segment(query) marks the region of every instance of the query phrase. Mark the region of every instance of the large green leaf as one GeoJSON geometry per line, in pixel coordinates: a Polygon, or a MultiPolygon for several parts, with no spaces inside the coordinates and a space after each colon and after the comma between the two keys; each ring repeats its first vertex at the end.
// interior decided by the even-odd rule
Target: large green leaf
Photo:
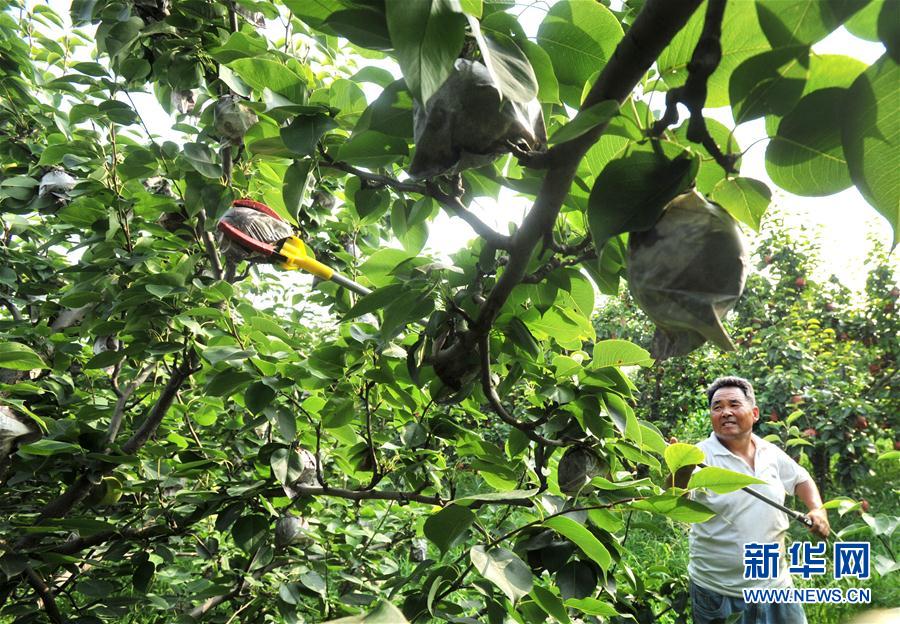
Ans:
{"type": "Polygon", "coordinates": [[[538,29],[537,42],[549,55],[562,91],[563,101],[571,106],[578,106],[583,88],[588,79],[605,66],[623,35],[622,27],[612,13],[600,3],[575,0],[562,0],[553,5],[538,29]]]}
{"type": "Polygon", "coordinates": [[[647,147],[636,147],[624,156],[608,163],[597,177],[589,199],[588,210],[588,222],[595,246],[600,250],[610,238],[624,232],[641,231],[651,228],[658,219],[666,204],[689,186],[697,172],[698,160],[670,143],[667,150],[675,155],[671,159],[647,147]]]}
{"type": "Polygon", "coordinates": [[[265,516],[258,514],[251,514],[239,518],[232,527],[232,535],[237,546],[246,552],[251,553],[255,551],[265,540],[268,532],[269,523],[265,516]]]}
{"type": "Polygon", "coordinates": [[[771,201],[771,191],[765,183],[751,178],[737,177],[724,179],[716,185],[711,194],[710,199],[724,208],[736,219],[748,225],[755,231],[759,230],[761,218],[765,213],[771,201]]]}
{"type": "Polygon", "coordinates": [[[557,516],[545,521],[543,525],[554,530],[574,543],[589,557],[605,571],[609,569],[612,562],[611,555],[604,545],[584,526],[571,518],[564,516],[557,516]]]}
{"type": "Polygon", "coordinates": [[[537,604],[550,616],[556,621],[562,623],[570,623],[571,621],[561,599],[551,591],[543,587],[536,585],[532,591],[532,596],[537,604]]]}
{"type": "Polygon", "coordinates": [[[466,507],[451,504],[427,518],[423,526],[423,531],[426,537],[439,548],[442,553],[448,550],[464,535],[475,519],[474,513],[466,507]]]}
{"type": "Polygon", "coordinates": [[[682,443],[675,443],[670,445],[665,449],[664,458],[667,466],[672,474],[684,466],[695,465],[702,463],[705,457],[703,451],[694,445],[682,443]]]}
{"type": "Polygon", "coordinates": [[[289,149],[301,156],[311,156],[315,151],[319,140],[324,133],[336,127],[337,123],[329,116],[324,114],[315,115],[299,115],[287,126],[281,129],[280,134],[282,140],[289,149]]]}
{"type": "Polygon", "coordinates": [[[634,508],[663,515],[677,521],[689,523],[698,523],[705,522],[716,514],[700,503],[691,500],[683,496],[671,495],[666,494],[635,502],[630,505],[634,508]]]}
{"type": "Polygon", "coordinates": [[[871,205],[889,221],[894,233],[893,246],[900,242],[900,184],[897,179],[900,168],[900,118],[897,114],[897,105],[900,100],[900,71],[897,64],[885,55],[855,80],[848,93],[846,102],[852,105],[845,107],[841,117],[841,139],[852,181],[871,205]]]}
{"type": "Polygon", "coordinates": [[[520,598],[531,592],[533,585],[533,578],[531,570],[516,554],[504,548],[497,547],[488,549],[484,546],[479,545],[473,547],[470,551],[470,558],[476,571],[485,578],[493,583],[514,603],[520,598]]]}
{"type": "Polygon", "coordinates": [[[465,33],[466,19],[464,15],[455,11],[450,0],[422,0],[415,2],[404,0],[386,0],[387,22],[391,40],[407,85],[414,97],[423,103],[427,102],[448,77],[463,45],[465,33]]]}
{"type": "Polygon", "coordinates": [[[47,367],[41,358],[28,346],[17,342],[2,342],[0,345],[0,368],[4,368],[16,370],[22,370],[43,369],[47,367]]]}
{"type": "Polygon", "coordinates": [[[233,61],[227,65],[242,80],[260,93],[267,89],[283,96],[295,104],[304,104],[306,100],[306,91],[304,78],[282,63],[266,58],[252,57],[254,58],[241,58],[233,61]]]}
{"type": "Polygon", "coordinates": [[[388,602],[385,601],[378,604],[376,608],[365,614],[330,620],[323,624],[409,624],[401,611],[388,602]]]}
{"type": "Polygon", "coordinates": [[[609,366],[631,366],[635,365],[650,366],[654,361],[646,350],[626,340],[616,339],[598,341],[593,347],[592,366],[598,368],[609,366]]]}
{"type": "Polygon", "coordinates": [[[795,47],[767,51],[743,61],[731,75],[729,83],[729,95],[732,107],[732,115],[736,125],[768,114],[783,116],[791,110],[803,93],[809,66],[808,47],[795,47]]]}
{"type": "Polygon", "coordinates": [[[810,45],[819,41],[839,26],[846,19],[866,4],[869,0],[757,0],[756,7],[760,25],[772,46],[777,47],[792,45],[810,45]]]}
{"type": "Polygon", "coordinates": [[[766,150],[766,169],[773,181],[784,190],[803,196],[820,196],[835,193],[849,187],[851,182],[841,142],[841,124],[846,115],[845,104],[846,89],[828,88],[819,90],[804,96],[793,110],[779,124],[777,134],[773,137],[766,150]]]}
{"type": "MultiPolygon", "coordinates": [[[[757,20],[754,2],[739,1],[726,3],[721,40],[722,48],[722,58],[716,70],[707,82],[708,90],[706,106],[711,107],[728,105],[728,86],[731,72],[746,59],[767,50],[770,46],[757,20]]],[[[705,11],[697,10],[683,29],[676,35],[657,60],[657,64],[661,77],[669,88],[683,85],[687,78],[688,66],[703,28],[705,11]]]]}
{"type": "Polygon", "coordinates": [[[409,153],[406,141],[399,137],[386,135],[372,130],[369,130],[353,136],[342,145],[338,153],[338,158],[346,163],[368,168],[376,168],[386,166],[398,160],[409,153]]]}
{"type": "Polygon", "coordinates": [[[693,473],[688,484],[688,489],[707,488],[719,494],[725,494],[753,484],[765,484],[765,482],[749,475],[714,466],[707,466],[693,473]]]}

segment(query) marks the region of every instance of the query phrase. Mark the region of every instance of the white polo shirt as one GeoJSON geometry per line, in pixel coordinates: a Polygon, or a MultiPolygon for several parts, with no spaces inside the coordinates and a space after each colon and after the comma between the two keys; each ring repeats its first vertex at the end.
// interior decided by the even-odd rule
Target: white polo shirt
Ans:
{"type": "MultiPolygon", "coordinates": [[[[706,522],[691,524],[689,543],[690,548],[689,577],[700,586],[727,596],[742,597],[742,589],[753,587],[790,587],[794,584],[787,570],[788,564],[785,548],[785,534],[789,526],[789,520],[786,514],[742,491],[719,495],[705,489],[693,492],[693,498],[718,514],[706,522]],[[779,544],[779,573],[776,579],[758,580],[744,580],[743,545],[750,542],[775,542],[779,544]]],[[[754,435],[755,451],[755,470],[725,447],[714,434],[696,445],[705,452],[707,465],[720,467],[750,475],[765,481],[767,485],[748,486],[783,505],[786,493],[794,494],[796,486],[811,479],[809,473],[780,449],[754,435]]]]}

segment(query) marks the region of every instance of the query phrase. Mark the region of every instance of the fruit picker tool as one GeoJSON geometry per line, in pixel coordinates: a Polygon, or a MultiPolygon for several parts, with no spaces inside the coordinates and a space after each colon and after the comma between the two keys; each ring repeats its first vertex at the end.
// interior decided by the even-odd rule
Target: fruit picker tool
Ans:
{"type": "MultiPolygon", "coordinates": [[[[316,259],[300,238],[292,235],[273,241],[260,240],[244,229],[238,227],[228,219],[224,217],[218,221],[218,229],[228,240],[246,251],[255,255],[273,258],[281,268],[288,270],[304,270],[324,280],[329,280],[362,296],[370,294],[371,290],[343,275],[316,259]]],[[[285,225],[285,231],[290,227],[275,211],[263,203],[247,199],[238,199],[233,202],[232,207],[250,209],[272,218],[285,225]]]]}

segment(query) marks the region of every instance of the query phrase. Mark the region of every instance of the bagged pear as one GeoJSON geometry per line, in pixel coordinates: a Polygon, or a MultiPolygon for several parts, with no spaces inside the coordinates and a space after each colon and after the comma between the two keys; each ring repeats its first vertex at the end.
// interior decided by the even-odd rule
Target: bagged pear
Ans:
{"type": "Polygon", "coordinates": [[[627,277],[631,293],[639,306],[657,326],[650,355],[660,360],[687,354],[708,341],[725,350],[734,350],[734,344],[722,325],[722,319],[736,304],[742,294],[747,274],[748,254],[737,222],[721,207],[708,201],[693,189],[674,198],[664,209],[658,222],[648,231],[631,233],[628,246],[627,277]]]}
{"type": "Polygon", "coordinates": [[[451,74],[424,106],[414,102],[414,137],[416,150],[408,172],[415,178],[431,178],[444,173],[457,173],[466,169],[485,166],[514,147],[523,151],[541,150],[546,144],[546,133],[540,106],[535,98],[526,102],[515,101],[502,97],[489,71],[482,63],[465,59],[458,59],[451,74]]]}

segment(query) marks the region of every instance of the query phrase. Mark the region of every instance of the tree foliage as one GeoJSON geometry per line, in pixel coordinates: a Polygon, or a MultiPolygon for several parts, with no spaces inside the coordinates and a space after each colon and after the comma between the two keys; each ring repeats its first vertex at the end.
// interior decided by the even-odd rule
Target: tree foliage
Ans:
{"type": "MultiPolygon", "coordinates": [[[[0,618],[15,622],[398,621],[653,621],[667,589],[645,593],[641,569],[626,562],[627,517],[644,512],[684,522],[703,521],[710,513],[666,484],[665,409],[646,410],[623,367],[655,365],[646,350],[626,339],[599,337],[591,320],[598,292],[615,296],[623,284],[628,233],[651,228],[668,201],[692,185],[755,230],[772,196],[763,182],[740,176],[740,151],[727,126],[703,116],[704,106],[730,106],[736,123],[766,117],[768,174],[785,191],[819,197],[854,185],[898,232],[895,4],[887,2],[628,0],[613,10],[599,2],[562,0],[551,5],[532,39],[505,0],[72,0],[67,20],[43,3],[9,0],[0,14],[0,197],[3,231],[0,273],[0,400],[29,431],[2,459],[0,618]],[[538,100],[549,145],[516,145],[492,163],[420,182],[405,175],[415,154],[414,113],[444,84],[459,57],[484,63],[504,101],[538,100]],[[361,299],[329,281],[301,285],[276,269],[221,254],[215,224],[238,197],[262,201],[299,230],[317,258],[375,291],[361,299]],[[816,55],[811,46],[845,23],[856,35],[884,42],[887,53],[870,66],[845,57],[816,55]],[[423,252],[439,211],[470,224],[473,239],[444,263],[423,252]],[[508,232],[494,231],[470,209],[479,196],[505,200],[516,195],[532,205],[508,232]],[[151,134],[144,93],[152,93],[174,122],[165,139],[151,134]]],[[[815,376],[846,372],[850,379],[801,418],[812,419],[850,408],[860,383],[842,362],[853,357],[837,339],[809,350],[764,353],[747,343],[754,368],[801,357],[802,377],[768,385],[769,392],[813,392],[815,376]]],[[[889,354],[897,332],[890,294],[876,319],[859,316],[846,333],[872,332],[867,348],[889,354]]],[[[810,300],[774,297],[784,288],[759,281],[748,298],[773,318],[810,300]]],[[[738,324],[757,345],[769,328],[738,305],[738,324]]],[[[793,269],[786,246],[772,239],[779,270],[793,269]]],[[[883,297],[887,274],[873,277],[873,293],[883,297]]]]}

